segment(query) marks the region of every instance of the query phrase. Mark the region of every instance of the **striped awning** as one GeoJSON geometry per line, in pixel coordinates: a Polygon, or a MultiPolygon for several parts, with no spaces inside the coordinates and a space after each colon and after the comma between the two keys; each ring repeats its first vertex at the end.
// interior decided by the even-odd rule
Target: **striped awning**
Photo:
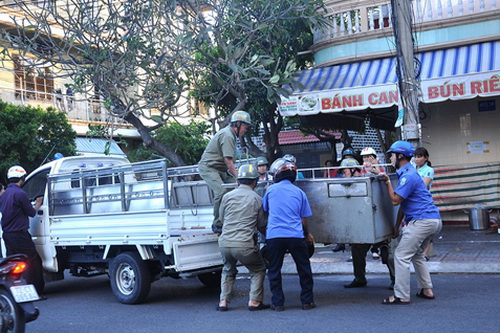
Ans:
{"type": "MultiPolygon", "coordinates": [[[[397,85],[396,64],[395,57],[346,64],[301,71],[298,80],[304,86],[304,90],[294,90],[289,99],[283,99],[280,107],[280,113],[285,116],[300,115],[346,111],[357,111],[369,108],[387,108],[399,103],[399,93],[397,85]]],[[[418,78],[421,82],[421,101],[425,103],[441,102],[449,99],[453,100],[468,99],[479,96],[483,97],[500,95],[500,41],[477,44],[454,48],[419,53],[415,54],[419,64],[418,78]]]]}

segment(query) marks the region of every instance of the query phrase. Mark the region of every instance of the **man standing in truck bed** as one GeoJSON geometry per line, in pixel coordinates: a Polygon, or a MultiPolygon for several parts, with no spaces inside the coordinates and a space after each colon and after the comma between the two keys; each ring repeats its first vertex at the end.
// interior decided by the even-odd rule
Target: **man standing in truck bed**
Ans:
{"type": "Polygon", "coordinates": [[[207,184],[214,192],[214,221],[211,229],[216,233],[220,233],[222,225],[219,219],[219,213],[220,203],[227,190],[221,186],[225,183],[234,183],[236,180],[236,168],[234,162],[236,154],[236,137],[242,137],[251,123],[250,115],[244,111],[236,111],[231,118],[230,125],[218,131],[208,144],[198,164],[199,174],[207,184]]]}
{"type": "Polygon", "coordinates": [[[37,197],[35,207],[32,206],[27,193],[20,188],[24,182],[26,175],[26,171],[20,166],[13,166],[8,171],[7,177],[9,182],[7,188],[0,198],[0,211],[2,215],[2,219],[1,223],[3,231],[3,238],[7,251],[7,255],[19,254],[20,253],[27,255],[29,262],[26,276],[26,280],[34,285],[39,294],[43,291],[44,285],[42,266],[42,261],[36,250],[35,245],[29,232],[29,217],[34,217],[43,202],[43,197],[37,197]]]}

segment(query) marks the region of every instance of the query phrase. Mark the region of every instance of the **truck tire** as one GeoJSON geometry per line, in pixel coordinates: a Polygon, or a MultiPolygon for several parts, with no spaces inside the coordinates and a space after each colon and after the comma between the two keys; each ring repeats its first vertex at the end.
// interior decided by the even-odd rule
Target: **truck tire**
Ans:
{"type": "Polygon", "coordinates": [[[197,276],[198,278],[205,286],[210,287],[220,287],[221,281],[221,269],[217,271],[200,274],[197,276]]]}
{"type": "Polygon", "coordinates": [[[0,332],[8,332],[21,333],[25,332],[25,322],[23,313],[20,307],[14,300],[11,294],[6,290],[2,288],[0,291],[0,332]]]}
{"type": "Polygon", "coordinates": [[[120,254],[112,260],[110,268],[110,280],[113,293],[121,303],[128,304],[137,304],[143,302],[147,297],[150,291],[151,283],[151,274],[148,266],[144,260],[142,260],[138,253],[126,252],[120,254]]]}

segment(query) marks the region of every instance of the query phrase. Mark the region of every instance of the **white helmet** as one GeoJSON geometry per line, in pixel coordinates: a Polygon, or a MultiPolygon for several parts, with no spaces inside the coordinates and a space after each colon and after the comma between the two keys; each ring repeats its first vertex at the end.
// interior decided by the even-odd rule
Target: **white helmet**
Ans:
{"type": "Polygon", "coordinates": [[[21,178],[25,176],[27,174],[24,168],[18,165],[14,166],[13,166],[8,170],[7,177],[8,179],[13,178],[21,178]]]}
{"type": "Polygon", "coordinates": [[[377,156],[376,152],[373,148],[369,147],[367,147],[363,149],[360,155],[362,156],[371,155],[377,156]]]}

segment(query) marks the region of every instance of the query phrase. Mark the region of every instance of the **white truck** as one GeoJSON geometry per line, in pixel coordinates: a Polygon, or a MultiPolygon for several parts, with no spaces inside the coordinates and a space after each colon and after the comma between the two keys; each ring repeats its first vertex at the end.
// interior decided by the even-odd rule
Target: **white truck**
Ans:
{"type": "MultiPolygon", "coordinates": [[[[211,230],[213,215],[213,193],[204,181],[191,179],[197,175],[197,166],[168,169],[164,160],[130,164],[125,158],[103,156],[69,157],[53,161],[40,167],[28,176],[23,188],[33,200],[43,194],[44,202],[37,215],[30,220],[30,231],[43,262],[46,281],[62,279],[67,268],[73,275],[86,277],[101,274],[109,274],[113,292],[120,302],[128,304],[140,303],[147,298],[152,282],[164,276],[176,278],[198,277],[205,285],[214,286],[219,285],[222,262],[216,235],[211,230]]],[[[309,220],[310,229],[318,243],[377,243],[391,236],[397,210],[388,199],[386,186],[375,177],[335,178],[314,177],[315,173],[324,174],[322,169],[303,170],[308,175],[306,179],[298,179],[295,184],[304,190],[311,204],[313,215],[309,220]]]]}
{"type": "Polygon", "coordinates": [[[43,194],[44,201],[36,216],[30,220],[30,231],[43,262],[46,281],[62,279],[64,269],[77,276],[92,276],[98,274],[109,274],[113,293],[120,302],[128,304],[140,303],[147,298],[152,282],[164,276],[180,278],[197,276],[204,284],[211,286],[219,285],[222,262],[216,235],[210,230],[213,218],[213,195],[204,181],[189,181],[190,176],[178,170],[167,170],[166,162],[162,160],[131,164],[124,158],[105,156],[81,156],[58,159],[40,167],[28,176],[23,188],[32,199],[43,194]]]}

